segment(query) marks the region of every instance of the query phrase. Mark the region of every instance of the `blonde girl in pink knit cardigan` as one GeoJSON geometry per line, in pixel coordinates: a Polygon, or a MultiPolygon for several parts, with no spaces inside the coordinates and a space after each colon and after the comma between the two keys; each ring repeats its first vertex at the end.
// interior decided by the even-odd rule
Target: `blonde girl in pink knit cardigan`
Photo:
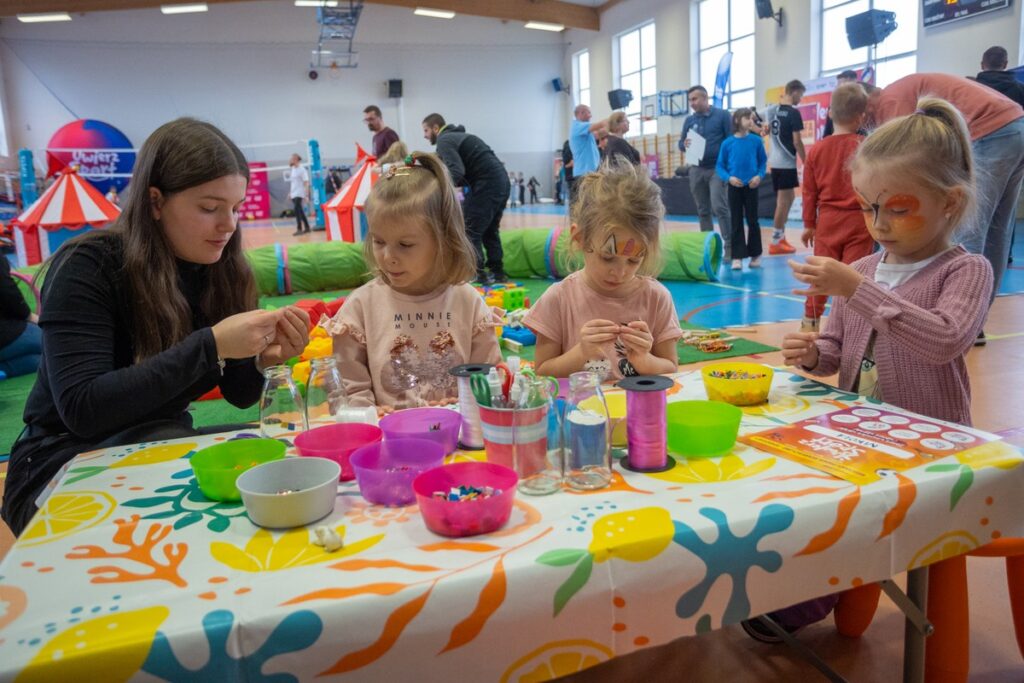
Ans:
{"type": "Polygon", "coordinates": [[[970,426],[970,385],[964,357],[979,334],[987,313],[993,279],[990,263],[954,244],[953,233],[963,223],[974,201],[973,165],[969,135],[960,112],[942,99],[922,98],[915,113],[888,122],[865,140],[852,163],[852,180],[870,232],[883,249],[848,266],[826,257],[810,256],[805,263],[789,261],[796,278],[808,286],[796,294],[837,296],[822,335],[796,333],[785,336],[782,352],[787,365],[798,365],[821,377],[839,371],[839,388],[868,395],[924,415],[970,426]]]}

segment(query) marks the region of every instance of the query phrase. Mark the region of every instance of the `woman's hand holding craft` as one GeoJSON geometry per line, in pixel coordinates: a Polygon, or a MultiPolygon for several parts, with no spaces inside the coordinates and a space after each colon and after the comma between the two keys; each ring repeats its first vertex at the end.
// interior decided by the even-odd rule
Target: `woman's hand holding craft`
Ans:
{"type": "Polygon", "coordinates": [[[811,296],[816,295],[827,296],[838,295],[850,298],[864,279],[863,275],[848,265],[829,257],[819,256],[808,256],[805,264],[791,259],[787,262],[792,270],[796,279],[809,286],[804,290],[794,289],[793,294],[800,296],[811,296]]]}
{"type": "Polygon", "coordinates": [[[300,354],[308,344],[309,318],[308,313],[302,309],[294,306],[289,306],[276,312],[281,313],[269,342],[259,355],[259,366],[267,367],[284,363],[289,359],[300,354]]]}
{"type": "Polygon", "coordinates": [[[255,310],[234,315],[224,319],[212,327],[218,357],[224,359],[236,359],[256,356],[264,351],[275,338],[277,325],[283,314],[282,310],[269,311],[255,310]]]}
{"type": "Polygon", "coordinates": [[[791,333],[784,336],[781,350],[785,365],[790,366],[799,366],[810,369],[816,367],[818,360],[818,349],[815,342],[818,337],[817,333],[791,333]]]}

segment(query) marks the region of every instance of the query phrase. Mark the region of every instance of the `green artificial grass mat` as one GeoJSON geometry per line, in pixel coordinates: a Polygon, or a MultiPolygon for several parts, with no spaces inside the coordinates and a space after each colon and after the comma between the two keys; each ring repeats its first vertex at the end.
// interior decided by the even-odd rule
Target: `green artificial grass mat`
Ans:
{"type": "MultiPolygon", "coordinates": [[[[778,351],[777,347],[770,346],[735,335],[736,339],[727,341],[733,346],[730,350],[718,353],[704,353],[697,348],[686,344],[681,340],[678,345],[678,364],[683,365],[712,360],[778,351]]],[[[683,330],[707,330],[707,328],[683,321],[679,321],[683,330]]],[[[728,329],[719,330],[723,337],[733,336],[728,329]]]]}

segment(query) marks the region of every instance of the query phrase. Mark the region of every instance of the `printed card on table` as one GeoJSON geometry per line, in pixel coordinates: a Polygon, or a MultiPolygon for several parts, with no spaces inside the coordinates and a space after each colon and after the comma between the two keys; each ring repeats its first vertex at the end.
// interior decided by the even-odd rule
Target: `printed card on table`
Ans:
{"type": "Polygon", "coordinates": [[[858,407],[835,412],[740,437],[739,440],[760,450],[767,451],[857,484],[866,484],[879,480],[884,471],[903,471],[978,447],[998,438],[957,424],[878,408],[858,407]]]}

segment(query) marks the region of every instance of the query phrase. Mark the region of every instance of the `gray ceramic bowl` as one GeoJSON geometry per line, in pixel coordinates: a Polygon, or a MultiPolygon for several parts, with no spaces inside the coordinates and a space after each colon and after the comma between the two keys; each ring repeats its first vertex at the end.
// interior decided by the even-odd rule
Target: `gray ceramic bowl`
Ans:
{"type": "Polygon", "coordinates": [[[250,519],[259,526],[270,528],[285,528],[307,525],[328,515],[334,507],[341,467],[332,460],[316,457],[289,457],[284,459],[263,464],[246,471],[238,477],[236,484],[250,519]]]}

